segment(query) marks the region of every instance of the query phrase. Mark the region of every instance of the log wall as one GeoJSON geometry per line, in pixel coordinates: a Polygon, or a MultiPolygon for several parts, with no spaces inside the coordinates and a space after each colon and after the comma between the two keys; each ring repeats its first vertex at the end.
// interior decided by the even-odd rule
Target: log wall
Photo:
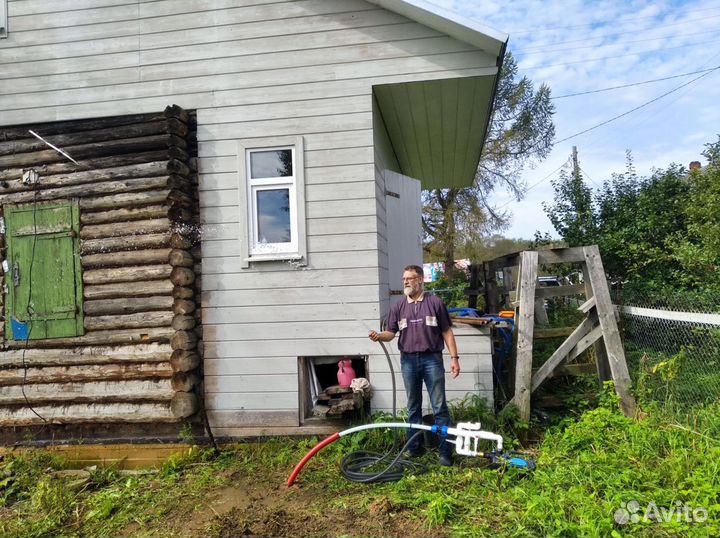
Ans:
{"type": "MultiPolygon", "coordinates": [[[[0,128],[0,206],[77,200],[80,208],[79,246],[82,270],[84,329],[83,336],[23,341],[9,340],[0,324],[3,348],[0,352],[0,429],[46,425],[106,425],[179,423],[198,413],[201,378],[201,331],[198,304],[200,260],[198,222],[196,116],[174,105],[163,112],[0,128]],[[34,185],[23,184],[23,173],[30,168],[38,172],[40,180],[34,185]],[[30,129],[71,156],[78,165],[30,134],[30,129]]],[[[0,254],[7,259],[6,239],[1,235],[0,254]]],[[[5,317],[5,294],[0,294],[5,317]]]]}

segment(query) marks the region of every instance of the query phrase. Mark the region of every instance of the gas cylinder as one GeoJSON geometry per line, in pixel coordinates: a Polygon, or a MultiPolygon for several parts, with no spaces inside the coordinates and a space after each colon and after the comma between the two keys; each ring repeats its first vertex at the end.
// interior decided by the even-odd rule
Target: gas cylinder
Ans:
{"type": "Polygon", "coordinates": [[[338,362],[338,371],[337,375],[338,383],[341,387],[349,387],[352,380],[356,378],[356,374],[352,367],[352,361],[349,359],[343,359],[338,362]]]}

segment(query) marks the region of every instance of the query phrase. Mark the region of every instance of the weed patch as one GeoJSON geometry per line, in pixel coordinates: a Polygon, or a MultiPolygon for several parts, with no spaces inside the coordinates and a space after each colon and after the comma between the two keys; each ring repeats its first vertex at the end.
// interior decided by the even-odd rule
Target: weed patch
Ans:
{"type": "MultiPolygon", "coordinates": [[[[296,463],[318,441],[282,439],[225,447],[219,457],[196,447],[179,457],[171,458],[155,473],[128,476],[112,468],[93,469],[83,488],[68,488],[73,478],[57,478],[53,470],[63,468],[63,462],[46,456],[41,450],[26,456],[8,456],[0,462],[0,493],[3,504],[0,520],[0,537],[81,536],[226,536],[276,534],[291,536],[467,536],[700,537],[720,535],[720,403],[695,408],[691,416],[667,415],[660,406],[647,408],[643,420],[633,421],[619,413],[612,389],[601,397],[600,407],[560,421],[546,431],[543,440],[535,449],[538,468],[532,475],[510,469],[490,470],[485,460],[457,457],[454,468],[435,467],[435,455],[426,456],[429,473],[407,476],[395,483],[351,484],[339,472],[339,460],[353,448],[388,448],[394,443],[391,432],[376,430],[344,439],[320,452],[304,470],[298,484],[288,489],[284,481],[296,463]]],[[[493,429],[492,416],[484,416],[474,401],[468,401],[457,412],[465,420],[486,422],[485,428],[493,429]]]]}

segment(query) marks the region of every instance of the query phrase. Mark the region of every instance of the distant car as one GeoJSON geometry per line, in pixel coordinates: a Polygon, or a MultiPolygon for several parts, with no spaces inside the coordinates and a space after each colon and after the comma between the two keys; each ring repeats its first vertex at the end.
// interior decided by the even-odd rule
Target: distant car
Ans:
{"type": "Polygon", "coordinates": [[[564,285],[564,278],[557,276],[539,276],[538,279],[538,284],[541,286],[560,286],[564,285]]]}

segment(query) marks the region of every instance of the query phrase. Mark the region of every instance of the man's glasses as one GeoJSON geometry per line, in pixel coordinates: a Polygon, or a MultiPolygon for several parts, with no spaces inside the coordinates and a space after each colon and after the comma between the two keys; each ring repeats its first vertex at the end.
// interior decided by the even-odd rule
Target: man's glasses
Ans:
{"type": "Polygon", "coordinates": [[[421,277],[417,276],[416,277],[404,278],[402,278],[403,283],[404,282],[408,282],[419,279],[421,277]]]}

